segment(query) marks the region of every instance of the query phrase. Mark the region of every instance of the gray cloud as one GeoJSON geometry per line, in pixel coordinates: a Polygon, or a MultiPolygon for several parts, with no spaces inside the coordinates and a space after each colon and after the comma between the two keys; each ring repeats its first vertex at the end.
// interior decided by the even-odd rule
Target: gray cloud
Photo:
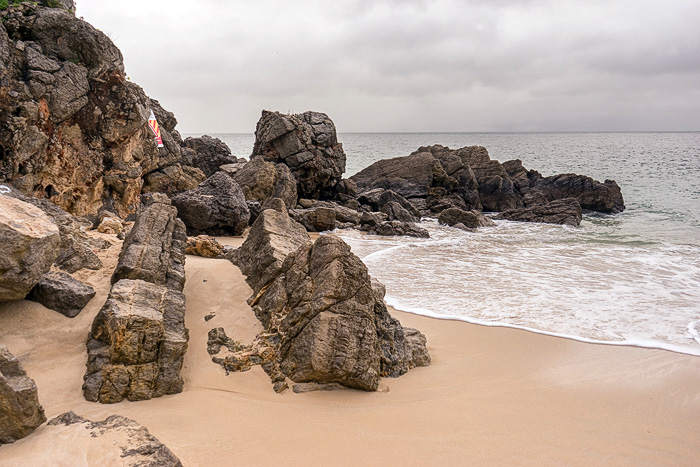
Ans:
{"type": "Polygon", "coordinates": [[[108,33],[122,50],[130,77],[177,115],[183,132],[252,132],[263,107],[283,111],[319,110],[330,114],[341,131],[515,131],[560,130],[700,130],[700,114],[695,103],[700,101],[700,30],[695,23],[700,16],[700,5],[695,0],[662,2],[631,1],[471,0],[298,1],[262,0],[256,2],[205,0],[198,2],[124,0],[120,2],[92,1],[78,4],[78,14],[108,33]]]}

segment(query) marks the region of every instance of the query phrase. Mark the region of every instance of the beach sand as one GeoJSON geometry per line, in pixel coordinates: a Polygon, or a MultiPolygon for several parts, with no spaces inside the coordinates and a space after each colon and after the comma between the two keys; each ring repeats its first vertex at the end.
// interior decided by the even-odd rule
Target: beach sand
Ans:
{"type": "MultiPolygon", "coordinates": [[[[187,325],[190,331],[189,347],[182,374],[186,381],[183,393],[146,401],[103,405],[84,401],[81,390],[86,358],[85,341],[93,318],[106,299],[119,245],[101,253],[106,265],[101,271],[82,271],[75,275],[96,287],[97,295],[77,318],[70,319],[29,301],[0,304],[0,341],[7,345],[38,385],[40,400],[49,419],[69,410],[92,420],[102,420],[113,413],[129,417],[144,425],[187,466],[260,465],[480,465],[698,465],[700,458],[700,358],[659,350],[590,344],[513,329],[486,327],[456,321],[438,320],[390,310],[404,325],[420,329],[426,335],[433,360],[432,366],[413,370],[398,379],[383,379],[378,392],[370,393],[352,390],[275,394],[266,374],[258,367],[244,373],[225,374],[206,352],[207,331],[222,326],[235,339],[249,342],[261,328],[245,301],[251,292],[239,270],[227,261],[187,256],[187,325]],[[216,316],[206,323],[204,316],[215,310],[216,316]]],[[[109,450],[85,449],[86,440],[70,430],[43,425],[26,438],[0,448],[0,466],[81,465],[106,465],[109,450]]],[[[223,239],[225,243],[240,244],[241,239],[223,239]]]]}

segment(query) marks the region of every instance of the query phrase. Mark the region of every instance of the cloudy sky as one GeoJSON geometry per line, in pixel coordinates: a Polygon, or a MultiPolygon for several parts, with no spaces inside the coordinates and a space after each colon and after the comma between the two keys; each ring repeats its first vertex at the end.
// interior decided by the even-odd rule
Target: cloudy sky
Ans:
{"type": "Polygon", "coordinates": [[[177,116],[182,133],[253,132],[262,108],[296,113],[311,109],[329,114],[340,132],[432,131],[555,131],[700,130],[700,2],[696,0],[489,0],[333,0],[329,1],[281,0],[148,0],[77,0],[77,14],[109,35],[122,51],[128,76],[177,116]]]}

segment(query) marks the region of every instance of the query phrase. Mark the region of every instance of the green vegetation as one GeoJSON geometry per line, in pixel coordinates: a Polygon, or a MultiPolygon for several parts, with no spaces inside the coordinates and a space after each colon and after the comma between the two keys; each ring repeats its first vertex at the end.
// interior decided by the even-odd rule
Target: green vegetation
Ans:
{"type": "MultiPolygon", "coordinates": [[[[0,0],[0,11],[7,9],[10,3],[10,1],[8,0],[0,0]]],[[[12,0],[12,5],[19,5],[21,2],[21,0],[12,0]]]]}

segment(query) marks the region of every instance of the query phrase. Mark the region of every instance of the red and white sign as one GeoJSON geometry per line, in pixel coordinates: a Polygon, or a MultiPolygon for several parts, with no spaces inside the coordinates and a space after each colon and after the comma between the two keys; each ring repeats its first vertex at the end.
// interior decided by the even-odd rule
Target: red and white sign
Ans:
{"type": "Polygon", "coordinates": [[[159,148],[164,146],[163,144],[158,123],[154,114],[151,109],[150,116],[148,121],[148,125],[154,133],[159,148]]]}

